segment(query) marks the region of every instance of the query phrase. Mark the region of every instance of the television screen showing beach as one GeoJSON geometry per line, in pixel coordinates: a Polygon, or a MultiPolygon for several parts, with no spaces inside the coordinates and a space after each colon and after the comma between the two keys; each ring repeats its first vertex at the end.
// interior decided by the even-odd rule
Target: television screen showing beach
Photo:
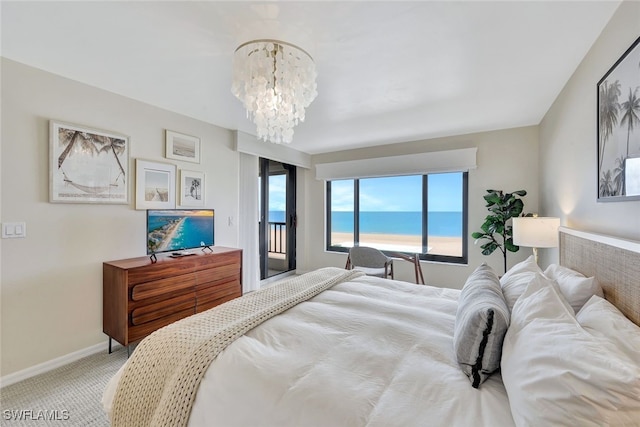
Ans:
{"type": "Polygon", "coordinates": [[[181,250],[205,246],[214,246],[214,210],[147,210],[147,254],[181,250]]]}

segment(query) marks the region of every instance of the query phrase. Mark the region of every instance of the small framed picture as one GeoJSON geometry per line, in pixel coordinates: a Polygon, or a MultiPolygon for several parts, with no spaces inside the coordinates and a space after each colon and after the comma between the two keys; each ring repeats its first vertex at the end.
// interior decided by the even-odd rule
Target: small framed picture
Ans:
{"type": "Polygon", "coordinates": [[[195,163],[200,163],[200,138],[168,130],[166,130],[166,151],[165,158],[184,161],[195,163]]]}
{"type": "Polygon", "coordinates": [[[136,159],[136,198],[135,209],[171,209],[175,208],[176,202],[175,192],[176,184],[176,169],[175,165],[136,159]]]}
{"type": "Polygon", "coordinates": [[[205,175],[203,172],[184,170],[180,170],[180,205],[185,206],[204,207],[205,182],[205,175]]]}
{"type": "Polygon", "coordinates": [[[75,203],[99,203],[128,204],[129,154],[129,137],[119,134],[66,123],[52,121],[50,123],[50,202],[75,203]]]}

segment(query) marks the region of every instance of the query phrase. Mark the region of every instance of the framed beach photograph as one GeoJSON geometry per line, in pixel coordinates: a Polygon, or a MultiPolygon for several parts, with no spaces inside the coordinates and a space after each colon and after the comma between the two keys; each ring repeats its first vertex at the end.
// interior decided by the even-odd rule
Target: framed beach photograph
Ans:
{"type": "Polygon", "coordinates": [[[176,202],[175,191],[176,179],[175,177],[176,169],[175,165],[148,161],[140,159],[136,159],[136,198],[135,209],[171,209],[175,208],[176,202]]]}
{"type": "Polygon", "coordinates": [[[598,202],[640,200],[640,36],[611,68],[597,84],[598,114],[597,140],[598,144],[598,202]]]}
{"type": "Polygon", "coordinates": [[[165,158],[184,161],[195,163],[200,163],[200,138],[168,130],[166,130],[166,151],[165,158]]]}
{"type": "Polygon", "coordinates": [[[184,170],[180,169],[180,176],[179,184],[180,188],[180,205],[183,206],[204,207],[205,182],[205,175],[203,172],[184,170]]]}
{"type": "Polygon", "coordinates": [[[129,138],[121,134],[50,120],[50,203],[96,203],[125,204],[129,202],[128,192],[129,138]]]}

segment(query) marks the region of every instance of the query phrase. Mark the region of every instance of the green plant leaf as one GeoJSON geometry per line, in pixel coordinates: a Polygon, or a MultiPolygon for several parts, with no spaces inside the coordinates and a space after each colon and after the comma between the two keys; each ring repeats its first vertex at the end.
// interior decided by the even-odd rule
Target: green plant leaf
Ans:
{"type": "Polygon", "coordinates": [[[511,205],[509,210],[509,214],[511,218],[515,217],[520,216],[524,208],[524,204],[522,200],[518,199],[516,199],[511,205]]]}
{"type": "Polygon", "coordinates": [[[482,250],[483,248],[482,254],[485,255],[489,255],[493,253],[497,248],[498,250],[498,245],[494,242],[490,242],[486,244],[481,246],[482,250]]]}
{"type": "Polygon", "coordinates": [[[520,190],[509,193],[505,193],[501,190],[488,189],[483,197],[486,202],[486,207],[489,212],[481,226],[481,232],[475,232],[471,235],[476,239],[488,239],[481,247],[483,255],[490,255],[498,249],[502,252],[506,259],[506,253],[519,251],[519,247],[513,244],[512,233],[512,226],[506,224],[510,219],[522,215],[524,208],[524,203],[520,198],[528,193],[524,190],[520,190]]]}
{"type": "Polygon", "coordinates": [[[492,206],[496,204],[500,204],[501,202],[501,196],[495,193],[490,193],[492,194],[485,195],[484,198],[487,202],[487,207],[492,206]]]}
{"type": "Polygon", "coordinates": [[[519,250],[519,246],[513,244],[513,242],[512,238],[508,238],[505,242],[505,247],[508,251],[512,252],[516,252],[519,250]]]}

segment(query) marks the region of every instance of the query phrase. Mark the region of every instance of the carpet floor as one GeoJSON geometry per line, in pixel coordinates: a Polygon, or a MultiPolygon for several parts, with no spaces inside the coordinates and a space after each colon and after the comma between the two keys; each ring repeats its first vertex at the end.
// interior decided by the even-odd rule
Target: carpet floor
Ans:
{"type": "Polygon", "coordinates": [[[102,395],[108,381],[127,360],[126,348],[120,348],[111,354],[101,352],[53,370],[0,389],[0,426],[8,426],[89,426],[96,427],[109,426],[109,422],[102,408],[101,401],[102,395]]]}

